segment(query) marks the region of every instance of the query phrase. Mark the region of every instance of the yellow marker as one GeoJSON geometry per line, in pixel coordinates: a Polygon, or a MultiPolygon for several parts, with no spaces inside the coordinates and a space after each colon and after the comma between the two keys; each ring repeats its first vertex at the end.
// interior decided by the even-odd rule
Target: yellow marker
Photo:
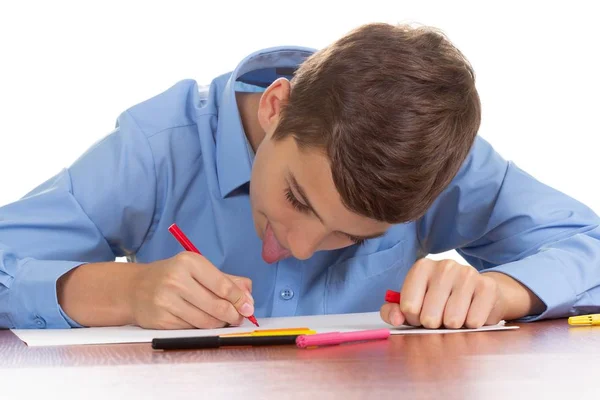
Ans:
{"type": "Polygon", "coordinates": [[[569,317],[568,321],[569,325],[581,326],[588,325],[600,325],[600,314],[591,314],[593,315],[588,315],[569,317]]]}
{"type": "Polygon", "coordinates": [[[280,336],[303,335],[307,335],[314,334],[317,332],[308,328],[288,328],[286,329],[257,330],[250,332],[236,333],[221,335],[219,336],[224,337],[237,337],[260,336],[280,336]]]}

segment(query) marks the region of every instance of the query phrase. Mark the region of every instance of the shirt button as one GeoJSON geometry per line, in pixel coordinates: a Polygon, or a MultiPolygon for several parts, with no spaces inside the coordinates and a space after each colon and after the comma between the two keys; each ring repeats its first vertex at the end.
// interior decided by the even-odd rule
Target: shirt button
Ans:
{"type": "Polygon", "coordinates": [[[34,320],[35,324],[38,328],[44,328],[46,327],[46,323],[44,319],[38,316],[36,316],[34,320]]]}
{"type": "Polygon", "coordinates": [[[289,300],[293,298],[294,294],[293,290],[289,288],[285,288],[280,291],[280,297],[284,300],[289,300]]]}

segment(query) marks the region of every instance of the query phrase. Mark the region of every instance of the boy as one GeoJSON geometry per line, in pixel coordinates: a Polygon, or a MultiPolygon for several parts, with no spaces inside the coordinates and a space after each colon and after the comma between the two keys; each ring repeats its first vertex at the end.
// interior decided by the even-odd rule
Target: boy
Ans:
{"type": "Polygon", "coordinates": [[[244,59],[233,72],[216,78],[206,90],[187,80],[121,114],[114,132],[93,146],[73,164],[18,201],[0,209],[0,327],[59,328],[132,324],[158,329],[211,328],[240,323],[245,315],[257,317],[373,311],[379,309],[385,322],[439,328],[477,327],[504,319],[535,320],[597,310],[600,306],[600,250],[598,218],[588,207],[540,183],[498,155],[477,133],[480,121],[480,105],[471,66],[444,36],[428,28],[371,24],[356,29],[320,52],[295,47],[261,50],[244,59]],[[183,252],[166,228],[176,222],[204,255],[183,252]],[[457,249],[472,266],[424,258],[427,254],[457,249]],[[385,289],[402,289],[401,304],[383,304],[385,289]],[[112,262],[125,255],[131,263],[112,262]]]}

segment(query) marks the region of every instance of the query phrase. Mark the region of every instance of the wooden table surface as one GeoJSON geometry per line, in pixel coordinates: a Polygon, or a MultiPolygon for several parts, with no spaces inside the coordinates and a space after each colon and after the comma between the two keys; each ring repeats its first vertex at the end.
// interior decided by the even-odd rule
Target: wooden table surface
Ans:
{"type": "Polygon", "coordinates": [[[569,399],[598,398],[600,373],[600,327],[569,327],[565,319],[524,324],[518,330],[489,332],[395,336],[391,340],[306,350],[297,349],[291,346],[167,352],[153,351],[149,344],[80,346],[29,348],[9,331],[0,331],[0,398],[83,399],[177,399],[250,398],[285,399],[289,398],[316,399],[334,398],[403,399],[474,399],[557,398],[568,395],[569,399]]]}

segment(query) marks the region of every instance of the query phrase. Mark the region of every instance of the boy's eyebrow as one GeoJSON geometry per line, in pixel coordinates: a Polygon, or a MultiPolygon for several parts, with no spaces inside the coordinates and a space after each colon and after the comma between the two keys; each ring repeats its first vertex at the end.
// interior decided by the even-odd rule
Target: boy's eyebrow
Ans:
{"type": "MultiPolygon", "coordinates": [[[[297,192],[301,198],[304,204],[313,212],[322,223],[324,223],[323,219],[317,212],[312,205],[305,192],[301,186],[300,186],[295,177],[290,171],[289,174],[289,178],[293,187],[297,192]]],[[[386,231],[376,233],[371,235],[354,235],[338,231],[338,233],[360,240],[364,240],[377,238],[385,235],[386,231]]]]}

